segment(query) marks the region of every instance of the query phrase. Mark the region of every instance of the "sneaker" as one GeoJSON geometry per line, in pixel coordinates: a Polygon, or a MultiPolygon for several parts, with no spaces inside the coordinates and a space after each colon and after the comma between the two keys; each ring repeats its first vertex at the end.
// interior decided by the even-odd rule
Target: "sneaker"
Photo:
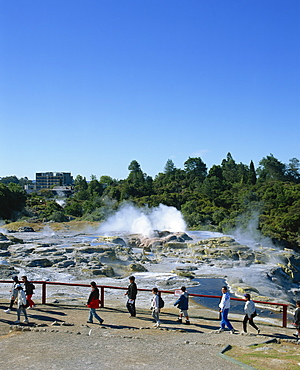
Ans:
{"type": "Polygon", "coordinates": [[[188,320],[186,320],[185,324],[188,325],[190,325],[190,321],[188,320]]]}
{"type": "Polygon", "coordinates": [[[86,322],[92,324],[94,322],[92,321],[88,321],[86,322]]]}
{"type": "Polygon", "coordinates": [[[236,331],[237,330],[233,329],[231,330],[230,331],[231,335],[232,334],[236,333],[236,331]]]}
{"type": "Polygon", "coordinates": [[[178,318],[177,321],[178,323],[182,323],[182,319],[180,318],[178,318]]]}
{"type": "Polygon", "coordinates": [[[216,333],[220,333],[225,331],[223,330],[225,329],[221,328],[217,330],[216,329],[216,333]]]}
{"type": "Polygon", "coordinates": [[[15,324],[19,324],[20,322],[20,320],[17,320],[13,323],[15,324]]]}
{"type": "Polygon", "coordinates": [[[243,335],[247,335],[247,332],[243,331],[239,334],[243,335]]]}
{"type": "Polygon", "coordinates": [[[99,322],[100,324],[101,325],[102,325],[104,321],[103,319],[99,322]]]}
{"type": "Polygon", "coordinates": [[[29,323],[29,320],[28,319],[24,319],[23,322],[28,323],[29,323]]]}
{"type": "Polygon", "coordinates": [[[4,312],[9,314],[11,311],[10,309],[6,309],[5,311],[4,309],[4,312]]]}

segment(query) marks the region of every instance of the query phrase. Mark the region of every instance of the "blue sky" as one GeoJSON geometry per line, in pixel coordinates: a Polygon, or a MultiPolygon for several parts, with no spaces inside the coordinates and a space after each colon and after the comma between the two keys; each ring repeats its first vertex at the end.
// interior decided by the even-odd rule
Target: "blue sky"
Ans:
{"type": "Polygon", "coordinates": [[[14,175],[34,179],[36,172],[56,171],[71,172],[73,176],[107,175],[119,179],[128,177],[128,166],[132,160],[137,160],[144,172],[153,177],[163,170],[168,159],[172,159],[177,168],[182,168],[188,157],[201,157],[208,167],[221,163],[229,151],[237,162],[249,164],[252,159],[257,167],[261,159],[271,153],[284,164],[292,158],[300,158],[299,142],[300,134],[300,0],[243,0],[235,1],[213,0],[54,0],[8,1],[0,0],[0,177],[14,175]]]}

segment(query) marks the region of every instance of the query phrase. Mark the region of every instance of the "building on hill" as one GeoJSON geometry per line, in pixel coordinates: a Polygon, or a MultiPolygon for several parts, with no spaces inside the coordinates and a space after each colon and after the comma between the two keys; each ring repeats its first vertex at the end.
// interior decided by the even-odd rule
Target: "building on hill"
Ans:
{"type": "Polygon", "coordinates": [[[47,172],[43,173],[36,173],[36,180],[35,184],[36,188],[36,192],[42,189],[50,189],[55,186],[72,186],[73,184],[73,178],[71,174],[72,173],[58,172],[47,172]]]}

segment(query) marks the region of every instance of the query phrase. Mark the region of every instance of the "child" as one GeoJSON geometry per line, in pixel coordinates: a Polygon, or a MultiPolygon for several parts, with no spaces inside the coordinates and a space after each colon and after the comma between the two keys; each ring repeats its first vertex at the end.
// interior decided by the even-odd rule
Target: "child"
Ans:
{"type": "Polygon", "coordinates": [[[18,293],[18,289],[17,291],[16,286],[20,283],[17,275],[13,277],[13,283],[10,292],[11,294],[11,298],[10,305],[8,309],[4,310],[5,313],[10,313],[10,312],[13,307],[14,301],[16,300],[18,293]]]}
{"type": "Polygon", "coordinates": [[[247,333],[247,323],[249,320],[249,323],[253,328],[257,330],[257,334],[261,333],[260,332],[259,328],[254,324],[253,320],[256,315],[256,310],[254,302],[251,299],[250,294],[245,294],[244,296],[246,300],[246,302],[244,308],[245,314],[246,314],[243,321],[243,329],[244,333],[247,333]]]}
{"type": "Polygon", "coordinates": [[[293,324],[296,328],[297,330],[297,334],[294,334],[295,337],[299,340],[300,340],[300,302],[299,299],[296,303],[296,306],[297,308],[294,314],[294,320],[293,324]]]}
{"type": "Polygon", "coordinates": [[[96,308],[99,308],[99,302],[100,304],[99,295],[99,291],[94,281],[93,281],[90,283],[92,290],[88,298],[87,307],[91,308],[90,309],[89,318],[87,322],[88,323],[93,323],[93,316],[99,321],[100,325],[102,324],[104,320],[96,313],[96,308]]]}
{"type": "Polygon", "coordinates": [[[18,304],[17,313],[17,321],[15,321],[15,324],[19,324],[20,322],[20,316],[22,310],[25,317],[24,322],[29,323],[28,318],[26,310],[26,304],[27,302],[25,293],[22,287],[19,283],[16,287],[16,288],[18,292],[17,298],[18,300],[17,306],[18,304]]]}
{"type": "Polygon", "coordinates": [[[152,290],[153,297],[151,303],[152,316],[156,322],[155,327],[159,327],[160,326],[159,313],[160,312],[159,305],[159,301],[158,290],[155,286],[152,290]]]}
{"type": "Polygon", "coordinates": [[[186,324],[189,325],[190,325],[190,323],[188,313],[188,293],[186,292],[186,288],[187,287],[183,286],[181,288],[182,293],[178,300],[174,303],[174,306],[178,305],[177,306],[180,310],[179,318],[176,321],[182,323],[182,317],[184,316],[186,320],[186,324]]]}

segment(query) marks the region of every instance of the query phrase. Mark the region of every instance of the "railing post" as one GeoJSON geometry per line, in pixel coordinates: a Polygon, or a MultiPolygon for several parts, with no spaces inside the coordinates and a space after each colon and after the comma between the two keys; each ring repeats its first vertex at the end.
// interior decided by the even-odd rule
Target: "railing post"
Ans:
{"type": "Polygon", "coordinates": [[[44,281],[42,284],[42,304],[46,304],[46,284],[44,281]]]}
{"type": "Polygon", "coordinates": [[[286,328],[287,326],[287,305],[284,305],[283,308],[283,316],[282,323],[282,327],[286,328]]]}
{"type": "Polygon", "coordinates": [[[104,288],[102,285],[100,289],[101,294],[100,299],[101,300],[100,307],[103,308],[104,308],[104,288]]]}

